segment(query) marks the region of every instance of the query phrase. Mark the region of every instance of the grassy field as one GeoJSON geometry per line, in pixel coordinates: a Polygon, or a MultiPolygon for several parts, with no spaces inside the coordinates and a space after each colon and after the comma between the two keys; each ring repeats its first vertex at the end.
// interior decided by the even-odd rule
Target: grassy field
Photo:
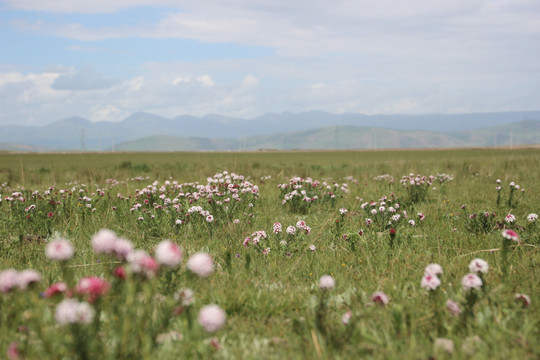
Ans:
{"type": "Polygon", "coordinates": [[[533,214],[540,213],[540,151],[536,149],[474,149],[470,150],[217,153],[0,154],[0,278],[0,350],[9,357],[65,359],[169,359],[186,358],[249,359],[454,358],[539,359],[540,315],[537,300],[540,293],[539,236],[533,214]],[[101,229],[109,229],[158,260],[160,267],[141,272],[133,256],[127,258],[98,248],[95,235],[101,229]],[[66,322],[59,317],[59,304],[69,298],[89,306],[91,315],[66,322]],[[489,271],[480,274],[483,286],[465,290],[461,279],[470,272],[469,263],[479,257],[489,263],[489,271]],[[183,259],[178,266],[165,266],[159,246],[165,238],[182,247],[183,259]],[[74,256],[61,262],[46,256],[47,248],[60,238],[69,240],[75,251],[74,256]],[[213,258],[212,274],[201,278],[187,260],[200,251],[213,258]],[[440,264],[444,274],[433,275],[441,284],[427,290],[425,269],[428,264],[440,264]],[[203,306],[215,304],[226,313],[226,322],[221,326],[218,313],[205,320],[203,306]],[[21,272],[33,268],[40,273],[40,281],[25,288],[21,272]],[[79,279],[94,276],[103,287],[82,291],[79,279]],[[68,289],[52,297],[46,290],[62,280],[68,289]],[[519,241],[507,240],[501,234],[509,229],[519,234],[519,241]],[[425,181],[419,178],[404,185],[399,180],[410,174],[425,176],[425,181]],[[453,315],[447,308],[448,299],[456,303],[462,313],[453,315]],[[191,304],[180,289],[191,289],[194,299],[191,304]],[[516,294],[526,294],[532,303],[524,307],[523,296],[516,300],[516,294]],[[321,281],[322,275],[330,275],[336,283],[321,281]],[[125,270],[125,277],[117,277],[120,268],[125,270]]]}

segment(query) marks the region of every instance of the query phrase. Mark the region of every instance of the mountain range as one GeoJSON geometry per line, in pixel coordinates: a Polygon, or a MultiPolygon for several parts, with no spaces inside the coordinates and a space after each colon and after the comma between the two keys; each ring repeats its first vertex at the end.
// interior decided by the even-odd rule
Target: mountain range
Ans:
{"type": "Polygon", "coordinates": [[[113,150],[132,151],[230,150],[283,149],[325,149],[416,148],[523,145],[540,143],[540,111],[443,115],[391,115],[333,114],[322,112],[268,114],[248,120],[212,115],[201,118],[183,115],[170,119],[143,112],[136,113],[119,122],[93,122],[80,117],[72,117],[41,126],[30,126],[8,125],[0,126],[0,149],[15,151],[51,151],[68,150],[109,151],[113,150]]]}

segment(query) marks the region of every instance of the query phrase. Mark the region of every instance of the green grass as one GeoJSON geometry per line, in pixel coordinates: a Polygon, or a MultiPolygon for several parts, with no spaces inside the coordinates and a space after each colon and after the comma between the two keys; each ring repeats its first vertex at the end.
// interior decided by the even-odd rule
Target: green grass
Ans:
{"type": "MultiPolygon", "coordinates": [[[[34,289],[0,294],[0,352],[14,341],[30,360],[38,357],[61,358],[83,358],[72,327],[56,325],[52,316],[59,299],[41,299],[37,294],[64,277],[102,276],[110,280],[114,259],[93,253],[90,239],[99,229],[107,228],[132,241],[136,247],[151,252],[162,239],[170,239],[181,245],[186,256],[180,267],[149,281],[116,282],[100,302],[103,314],[97,327],[80,325],[92,358],[134,358],[301,359],[402,358],[406,359],[447,358],[511,358],[534,359],[540,357],[540,315],[537,304],[540,272],[537,228],[526,221],[528,213],[539,213],[540,152],[535,149],[511,150],[472,150],[224,153],[0,154],[0,254],[0,269],[37,269],[43,277],[34,289]],[[137,200],[135,192],[158,180],[157,190],[166,181],[206,183],[206,178],[224,170],[243,175],[259,188],[260,198],[226,216],[214,211],[215,220],[211,225],[202,220],[179,226],[173,221],[181,215],[154,209],[153,203],[163,204],[156,193],[143,208],[150,212],[128,211],[137,200]],[[349,193],[343,196],[338,190],[335,203],[319,201],[302,213],[280,203],[283,197],[277,186],[295,176],[348,184],[349,193]],[[402,220],[392,249],[386,224],[379,229],[366,226],[362,203],[393,194],[418,226],[412,227],[402,220]],[[467,295],[461,288],[461,278],[468,273],[468,263],[476,257],[487,261],[491,267],[470,318],[451,317],[443,306],[447,298],[464,303],[467,295]],[[399,178],[410,173],[426,175],[444,173],[455,176],[452,182],[432,185],[424,202],[412,202],[399,178]],[[46,239],[56,231],[70,239],[77,251],[66,267],[45,258],[46,239]],[[511,248],[509,275],[503,276],[500,229],[508,212],[516,216],[516,224],[509,225],[521,234],[522,244],[511,248]],[[198,309],[209,303],[216,303],[227,312],[227,324],[215,334],[206,334],[196,322],[198,309]],[[209,278],[199,279],[185,269],[186,258],[199,250],[210,253],[217,267],[209,278]],[[445,269],[436,299],[419,286],[426,264],[438,263],[445,269]],[[171,315],[171,308],[178,306],[172,295],[178,289],[187,287],[194,290],[196,302],[180,315],[171,315]],[[304,219],[313,231],[293,237],[272,235],[272,224],[293,225],[304,219]],[[493,212],[500,226],[479,230],[469,217],[471,213],[493,212]],[[261,229],[270,235],[257,246],[241,246],[244,238],[261,229]],[[452,339],[456,348],[452,355],[433,348],[436,337],[452,339]],[[318,279],[328,273],[336,279],[336,288],[326,292],[318,290],[318,279]],[[178,330],[183,339],[156,344],[155,335],[178,330]],[[374,305],[370,298],[374,291],[384,291],[391,300],[385,307],[374,305]],[[532,300],[531,306],[523,309],[514,299],[514,293],[526,293],[532,300]],[[508,201],[508,183],[513,180],[526,191],[517,191],[510,205],[508,201]],[[22,191],[27,201],[11,204],[4,198],[16,191],[22,191]],[[32,199],[32,190],[42,193],[54,184],[53,194],[42,200],[32,199]],[[468,353],[462,346],[476,335],[481,339],[468,353]],[[496,178],[503,181],[502,201],[497,205],[496,178]],[[341,317],[349,310],[353,315],[348,326],[341,323],[341,317]],[[394,177],[394,182],[372,180],[383,173],[394,177]],[[79,197],[91,197],[91,211],[79,197]],[[34,211],[24,211],[32,202],[38,205],[34,211]],[[346,215],[340,218],[339,208],[349,209],[346,215]],[[416,217],[419,211],[427,216],[423,222],[416,217]],[[54,193],[66,188],[65,198],[54,193]],[[133,198],[121,201],[117,193],[133,198]],[[264,248],[271,248],[268,255],[261,254],[264,248]],[[51,197],[61,204],[49,204],[51,197]],[[210,344],[213,337],[218,349],[210,344]],[[315,253],[307,247],[316,245],[315,253]]],[[[210,210],[208,201],[183,204],[183,211],[194,204],[210,210]]],[[[173,198],[180,191],[167,188],[165,196],[173,198]]]]}

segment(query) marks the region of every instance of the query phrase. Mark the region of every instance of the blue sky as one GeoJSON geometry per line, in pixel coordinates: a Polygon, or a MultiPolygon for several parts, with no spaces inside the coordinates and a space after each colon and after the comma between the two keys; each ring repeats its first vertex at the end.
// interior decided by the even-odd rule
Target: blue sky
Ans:
{"type": "Polygon", "coordinates": [[[118,121],[137,111],[145,111],[168,117],[186,114],[201,116],[212,114],[249,118],[269,112],[322,110],[335,113],[354,112],[371,114],[480,112],[540,109],[540,2],[536,0],[360,0],[312,1],[256,0],[208,1],[158,0],[0,0],[0,124],[43,124],[76,115],[95,121],[118,121]]]}

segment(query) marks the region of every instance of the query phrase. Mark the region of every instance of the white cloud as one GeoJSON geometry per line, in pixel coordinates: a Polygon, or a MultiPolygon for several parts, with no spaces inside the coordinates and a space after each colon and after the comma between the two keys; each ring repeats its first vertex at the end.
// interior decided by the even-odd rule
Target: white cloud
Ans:
{"type": "Polygon", "coordinates": [[[181,83],[188,83],[190,81],[190,77],[184,77],[186,78],[180,77],[176,77],[172,82],[173,85],[177,85],[181,83]]]}
{"type": "Polygon", "coordinates": [[[198,82],[204,87],[213,87],[215,84],[210,75],[206,74],[207,75],[203,75],[197,78],[197,82],[198,82]]]}
{"type": "Polygon", "coordinates": [[[246,76],[245,76],[242,81],[241,86],[248,88],[252,88],[257,86],[259,85],[259,81],[254,75],[250,74],[246,76]]]}

